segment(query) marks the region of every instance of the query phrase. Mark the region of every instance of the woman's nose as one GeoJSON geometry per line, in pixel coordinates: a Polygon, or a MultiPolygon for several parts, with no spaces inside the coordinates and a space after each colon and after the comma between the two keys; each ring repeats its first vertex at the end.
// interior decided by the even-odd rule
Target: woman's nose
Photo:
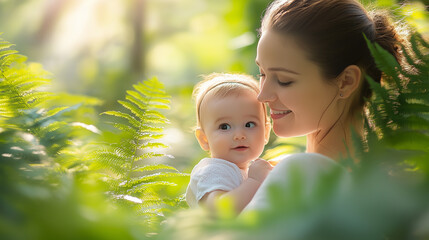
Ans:
{"type": "Polygon", "coordinates": [[[267,102],[271,102],[275,100],[275,96],[272,90],[272,86],[269,84],[267,80],[266,80],[260,83],[260,92],[257,97],[258,101],[265,103],[267,102]]]}

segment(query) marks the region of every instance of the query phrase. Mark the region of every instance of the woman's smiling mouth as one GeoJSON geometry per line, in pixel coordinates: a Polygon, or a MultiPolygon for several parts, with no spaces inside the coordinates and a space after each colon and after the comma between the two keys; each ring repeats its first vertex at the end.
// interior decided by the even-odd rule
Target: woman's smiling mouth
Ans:
{"type": "Polygon", "coordinates": [[[278,119],[283,117],[287,115],[293,111],[289,110],[280,111],[272,110],[271,108],[270,113],[272,114],[270,114],[272,119],[278,119]]]}

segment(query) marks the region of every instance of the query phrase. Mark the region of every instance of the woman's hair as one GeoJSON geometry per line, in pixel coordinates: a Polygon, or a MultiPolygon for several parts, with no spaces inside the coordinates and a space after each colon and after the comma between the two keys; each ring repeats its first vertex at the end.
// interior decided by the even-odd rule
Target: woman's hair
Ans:
{"type": "MultiPolygon", "coordinates": [[[[394,56],[401,63],[400,44],[402,40],[385,12],[376,12],[368,13],[361,4],[354,0],[276,0],[268,7],[262,21],[261,34],[269,30],[296,37],[297,41],[306,52],[308,58],[320,66],[323,75],[330,80],[336,77],[349,65],[357,65],[362,71],[362,76],[368,74],[375,82],[381,82],[382,72],[377,68],[366,43],[364,36],[371,42],[376,42],[394,56]]],[[[371,94],[368,82],[363,80],[360,95],[355,107],[363,107],[365,98],[369,98],[371,94]]]]}
{"type": "MultiPolygon", "coordinates": [[[[248,90],[255,91],[258,95],[260,91],[258,83],[252,76],[241,74],[215,73],[203,76],[203,80],[197,84],[194,88],[193,93],[193,98],[195,99],[196,105],[197,127],[201,127],[201,119],[200,115],[201,109],[201,105],[204,99],[206,99],[209,93],[211,98],[213,96],[218,97],[224,97],[229,95],[233,93],[237,93],[244,90],[248,90]]],[[[269,121],[266,111],[265,105],[262,102],[261,104],[264,110],[264,118],[266,125],[269,121]]]]}

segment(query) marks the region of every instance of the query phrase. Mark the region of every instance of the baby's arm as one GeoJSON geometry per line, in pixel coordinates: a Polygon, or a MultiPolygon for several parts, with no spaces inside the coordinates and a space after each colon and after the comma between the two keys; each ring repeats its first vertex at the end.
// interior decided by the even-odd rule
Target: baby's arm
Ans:
{"type": "Polygon", "coordinates": [[[214,211],[215,209],[215,201],[220,197],[226,197],[231,198],[234,202],[236,213],[239,214],[250,201],[253,197],[259,187],[272,168],[272,167],[268,162],[264,160],[258,159],[254,163],[250,165],[248,173],[248,178],[243,181],[241,185],[234,189],[228,192],[220,190],[216,190],[206,194],[201,198],[200,203],[204,204],[214,211]]]}

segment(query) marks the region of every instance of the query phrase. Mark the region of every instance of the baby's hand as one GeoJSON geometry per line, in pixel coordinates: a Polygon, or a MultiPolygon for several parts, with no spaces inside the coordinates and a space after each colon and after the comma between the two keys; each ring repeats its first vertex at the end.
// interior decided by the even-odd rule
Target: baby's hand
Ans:
{"type": "Polygon", "coordinates": [[[258,159],[254,161],[253,162],[249,167],[248,176],[248,177],[258,181],[261,183],[262,183],[268,174],[272,169],[273,167],[266,161],[262,159],[258,159]]]}
{"type": "Polygon", "coordinates": [[[272,166],[276,166],[282,159],[283,158],[279,158],[275,159],[267,160],[272,166]]]}

